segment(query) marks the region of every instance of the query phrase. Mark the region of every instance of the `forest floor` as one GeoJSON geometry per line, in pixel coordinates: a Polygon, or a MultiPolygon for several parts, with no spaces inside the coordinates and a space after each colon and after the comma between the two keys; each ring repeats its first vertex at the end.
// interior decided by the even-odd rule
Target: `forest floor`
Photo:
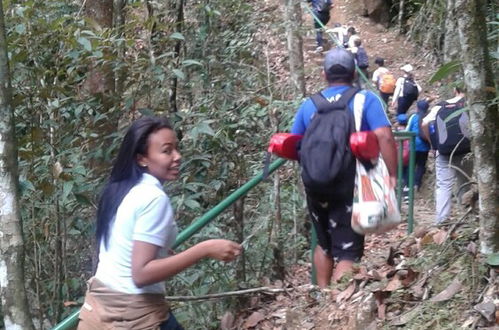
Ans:
{"type": "MultiPolygon", "coordinates": [[[[365,255],[352,274],[340,282],[322,290],[310,284],[310,263],[295,265],[284,280],[267,284],[275,290],[273,294],[263,294],[252,298],[250,307],[234,314],[228,312],[222,320],[221,329],[393,329],[397,328],[416,329],[462,329],[494,327],[499,317],[497,312],[499,285],[495,270],[487,268],[477,251],[478,219],[474,211],[465,212],[455,206],[451,221],[442,226],[433,226],[434,214],[433,188],[434,184],[433,159],[431,155],[427,166],[426,179],[421,190],[415,196],[414,212],[416,228],[413,234],[408,235],[406,223],[385,234],[366,236],[365,255]]],[[[425,92],[419,97],[441,98],[434,86],[430,86],[427,82],[437,68],[425,54],[424,50],[418,49],[395,31],[373,23],[369,18],[359,15],[359,1],[335,0],[329,27],[336,23],[356,28],[371,59],[370,72],[374,70],[374,57],[384,57],[386,66],[398,77],[402,74],[400,67],[408,62],[414,66],[416,78],[425,92]]],[[[308,95],[326,86],[321,76],[322,54],[315,54],[315,32],[311,27],[304,38],[305,67],[308,95]]],[[[268,36],[271,57],[286,58],[285,36],[268,36]]],[[[282,2],[267,0],[261,4],[267,11],[275,11],[275,17],[283,18],[282,2]]],[[[285,60],[272,65],[273,70],[281,81],[289,80],[285,60]]],[[[304,28],[313,26],[311,15],[304,9],[303,14],[304,28]]],[[[407,204],[402,211],[407,217],[407,204]]]]}

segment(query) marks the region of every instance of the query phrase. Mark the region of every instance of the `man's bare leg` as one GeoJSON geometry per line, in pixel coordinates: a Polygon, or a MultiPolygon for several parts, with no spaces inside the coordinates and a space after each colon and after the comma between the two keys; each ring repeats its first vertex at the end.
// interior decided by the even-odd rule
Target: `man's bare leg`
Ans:
{"type": "Polygon", "coordinates": [[[350,260],[342,260],[338,262],[337,263],[337,264],[333,274],[333,281],[337,281],[341,279],[341,277],[347,273],[352,271],[354,262],[350,260]]]}
{"type": "Polygon", "coordinates": [[[324,288],[330,285],[331,281],[331,275],[332,277],[334,263],[331,257],[324,253],[323,249],[318,245],[317,245],[314,251],[314,257],[313,255],[314,264],[316,271],[316,277],[317,283],[319,287],[324,288]]]}

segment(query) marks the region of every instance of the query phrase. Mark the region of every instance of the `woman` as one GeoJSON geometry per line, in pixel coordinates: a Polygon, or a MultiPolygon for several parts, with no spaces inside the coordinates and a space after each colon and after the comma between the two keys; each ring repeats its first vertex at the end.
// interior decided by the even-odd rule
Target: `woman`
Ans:
{"type": "Polygon", "coordinates": [[[413,103],[418,97],[421,91],[421,87],[415,81],[413,73],[412,75],[413,68],[411,64],[407,64],[400,68],[404,73],[403,77],[398,78],[396,84],[395,90],[393,96],[391,104],[394,108],[397,103],[397,107],[396,111],[397,115],[401,114],[405,114],[413,103]]]}
{"type": "Polygon", "coordinates": [[[164,299],[165,289],[164,281],[202,259],[208,257],[223,261],[231,261],[241,253],[241,246],[234,242],[220,239],[204,241],[178,254],[171,254],[170,249],[176,239],[177,229],[171,204],[162,187],[164,183],[178,178],[181,160],[176,134],[168,121],[163,118],[143,117],[132,124],[125,136],[107,184],[104,189],[98,206],[96,238],[99,245],[99,261],[95,275],[89,282],[84,304],[81,310],[78,329],[182,329],[170,311],[164,299]]]}

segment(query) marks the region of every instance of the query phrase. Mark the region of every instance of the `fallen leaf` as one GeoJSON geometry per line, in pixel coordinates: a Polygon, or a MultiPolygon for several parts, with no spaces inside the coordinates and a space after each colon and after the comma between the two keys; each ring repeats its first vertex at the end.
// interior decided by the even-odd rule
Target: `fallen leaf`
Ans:
{"type": "Polygon", "coordinates": [[[411,287],[411,291],[412,291],[415,297],[419,298],[423,297],[424,292],[423,288],[428,278],[428,274],[426,273],[424,273],[423,277],[413,286],[411,287]]]}
{"type": "Polygon", "coordinates": [[[409,322],[415,317],[420,314],[420,311],[422,307],[420,304],[412,309],[394,319],[389,325],[400,326],[404,325],[409,322]]]}
{"type": "Polygon", "coordinates": [[[221,320],[220,327],[223,330],[229,330],[233,328],[235,319],[233,314],[230,312],[226,312],[223,316],[221,320]]]}
{"type": "Polygon", "coordinates": [[[428,227],[424,227],[420,226],[422,227],[416,227],[416,229],[414,231],[414,237],[419,238],[423,237],[428,231],[428,227]]]}
{"type": "Polygon", "coordinates": [[[433,241],[433,237],[431,233],[429,233],[427,234],[421,238],[420,243],[421,246],[429,244],[433,241]]]}
{"type": "Polygon", "coordinates": [[[408,287],[417,277],[417,276],[419,273],[414,271],[410,268],[407,269],[407,274],[401,280],[401,282],[404,287],[408,287]]]}
{"type": "Polygon", "coordinates": [[[469,328],[475,321],[475,317],[471,316],[461,325],[461,328],[469,328]]]}
{"type": "Polygon", "coordinates": [[[478,312],[489,322],[494,322],[496,318],[496,307],[494,303],[492,302],[483,302],[485,303],[481,303],[474,306],[474,309],[478,312]]]}
{"type": "Polygon", "coordinates": [[[384,291],[388,291],[390,292],[395,291],[403,286],[398,276],[394,276],[389,282],[385,288],[384,291]]]}
{"type": "Polygon", "coordinates": [[[403,253],[405,257],[411,257],[413,253],[412,252],[412,246],[407,246],[403,248],[403,253]]]}
{"type": "Polygon", "coordinates": [[[372,270],[368,272],[368,275],[375,280],[379,280],[378,281],[382,279],[381,275],[375,270],[372,270]]]}
{"type": "Polygon", "coordinates": [[[378,318],[381,318],[379,319],[384,320],[386,317],[386,305],[384,304],[384,300],[387,296],[388,295],[386,292],[380,291],[376,291],[378,292],[374,292],[375,300],[376,298],[376,303],[378,310],[378,318]]]}
{"type": "Polygon", "coordinates": [[[445,301],[450,299],[461,289],[462,285],[460,281],[456,276],[454,279],[448,287],[438,294],[430,299],[430,301],[434,302],[438,302],[445,301]]]}
{"type": "Polygon", "coordinates": [[[477,248],[476,243],[472,242],[470,242],[467,247],[467,251],[471,253],[471,255],[476,256],[477,252],[477,248]]]}
{"type": "Polygon", "coordinates": [[[247,318],[244,324],[244,328],[247,329],[253,327],[255,327],[260,321],[264,320],[264,315],[258,312],[253,312],[248,319],[247,318]]]}
{"type": "Polygon", "coordinates": [[[79,305],[79,303],[75,301],[66,301],[63,303],[64,307],[67,307],[79,305]]]}
{"type": "Polygon", "coordinates": [[[443,230],[439,230],[438,232],[433,235],[433,240],[436,244],[440,245],[444,243],[446,241],[447,237],[447,232],[443,230]]]}
{"type": "Polygon", "coordinates": [[[354,281],[352,281],[348,287],[345,290],[338,294],[337,298],[336,296],[336,301],[337,303],[341,303],[341,302],[349,299],[353,294],[356,288],[356,282],[354,281]]]}

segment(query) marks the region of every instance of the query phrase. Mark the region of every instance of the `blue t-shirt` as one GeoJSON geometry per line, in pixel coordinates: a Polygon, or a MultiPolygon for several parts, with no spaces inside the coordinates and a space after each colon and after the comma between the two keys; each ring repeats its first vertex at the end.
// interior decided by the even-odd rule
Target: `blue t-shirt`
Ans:
{"type": "MultiPolygon", "coordinates": [[[[361,124],[361,131],[372,131],[382,127],[391,127],[391,125],[384,110],[382,102],[373,92],[365,90],[358,92],[365,95],[365,99],[362,119],[361,124]]],[[[303,135],[317,109],[311,99],[307,98],[301,105],[295,117],[291,132],[291,133],[303,135]]],[[[350,87],[345,85],[327,87],[321,92],[324,97],[330,101],[338,100],[342,93],[350,87]]],[[[350,112],[351,111],[353,115],[353,97],[349,103],[350,112]]]]}
{"type": "Polygon", "coordinates": [[[411,131],[416,133],[415,142],[415,150],[418,151],[423,152],[428,151],[430,150],[430,146],[427,142],[420,138],[419,133],[419,118],[420,114],[418,113],[414,113],[409,119],[408,125],[406,129],[407,131],[411,131]]]}

